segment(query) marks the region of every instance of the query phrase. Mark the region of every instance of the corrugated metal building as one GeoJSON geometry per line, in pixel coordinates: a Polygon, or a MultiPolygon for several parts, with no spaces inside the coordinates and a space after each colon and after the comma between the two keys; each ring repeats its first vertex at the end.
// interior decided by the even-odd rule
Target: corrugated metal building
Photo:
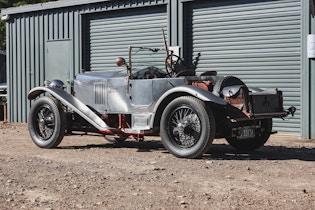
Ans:
{"type": "Polygon", "coordinates": [[[173,46],[179,46],[181,54],[189,64],[198,61],[197,71],[214,70],[223,75],[236,75],[252,86],[267,88],[278,88],[284,91],[284,107],[294,105],[298,110],[294,118],[284,121],[280,119],[274,120],[274,128],[280,132],[298,135],[304,138],[315,138],[315,105],[315,72],[314,60],[308,56],[308,50],[315,49],[311,38],[308,45],[308,34],[314,33],[313,0],[179,0],[121,0],[117,1],[83,0],[65,0],[56,2],[6,9],[2,11],[2,19],[7,19],[7,73],[9,88],[9,122],[26,122],[30,103],[27,99],[27,94],[30,89],[43,83],[45,79],[59,78],[64,81],[73,79],[75,75],[84,70],[96,71],[116,68],[114,62],[117,56],[127,56],[127,45],[136,45],[156,47],[163,47],[161,28],[166,30],[168,45],[173,46]]]}

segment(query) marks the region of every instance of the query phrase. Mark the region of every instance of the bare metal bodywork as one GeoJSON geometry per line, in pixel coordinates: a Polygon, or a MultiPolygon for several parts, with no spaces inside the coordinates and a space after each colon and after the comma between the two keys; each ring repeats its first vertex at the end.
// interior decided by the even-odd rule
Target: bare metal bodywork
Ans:
{"type": "Polygon", "coordinates": [[[168,99],[171,95],[180,93],[184,95],[188,94],[198,98],[203,101],[212,102],[221,105],[227,105],[226,101],[203,89],[189,85],[186,85],[188,82],[186,77],[174,78],[138,79],[130,80],[127,75],[115,72],[88,72],[77,76],[74,82],[75,97],[60,88],[48,87],[36,87],[29,92],[28,99],[32,100],[42,93],[47,92],[58,99],[65,105],[72,109],[87,121],[103,133],[105,130],[116,129],[109,126],[97,115],[88,107],[91,107],[100,114],[104,115],[109,114],[128,114],[132,115],[132,124],[131,128],[125,128],[124,131],[134,133],[144,133],[144,130],[149,130],[153,128],[154,124],[155,114],[162,102],[168,99]],[[114,77],[117,73],[118,77],[114,77]]]}

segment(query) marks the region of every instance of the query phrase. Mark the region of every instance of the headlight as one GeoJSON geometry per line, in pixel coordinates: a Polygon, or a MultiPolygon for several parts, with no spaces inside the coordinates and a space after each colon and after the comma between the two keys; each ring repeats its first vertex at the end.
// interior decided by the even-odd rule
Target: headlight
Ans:
{"type": "Polygon", "coordinates": [[[47,87],[53,87],[63,89],[66,87],[62,81],[60,80],[54,80],[50,81],[46,80],[45,82],[44,80],[44,85],[47,87]]]}

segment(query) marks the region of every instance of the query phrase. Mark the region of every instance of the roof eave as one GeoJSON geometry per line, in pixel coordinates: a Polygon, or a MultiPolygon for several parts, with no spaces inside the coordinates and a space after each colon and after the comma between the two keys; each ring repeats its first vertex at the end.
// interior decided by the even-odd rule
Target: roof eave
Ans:
{"type": "MultiPolygon", "coordinates": [[[[15,14],[31,12],[38,11],[47,10],[51,9],[62,8],[71,6],[75,6],[87,4],[102,2],[104,2],[105,1],[98,0],[67,0],[61,1],[63,0],[59,1],[43,3],[28,5],[21,6],[8,8],[1,10],[1,15],[4,16],[15,14]]],[[[109,0],[105,0],[106,1],[108,1],[109,0]]]]}

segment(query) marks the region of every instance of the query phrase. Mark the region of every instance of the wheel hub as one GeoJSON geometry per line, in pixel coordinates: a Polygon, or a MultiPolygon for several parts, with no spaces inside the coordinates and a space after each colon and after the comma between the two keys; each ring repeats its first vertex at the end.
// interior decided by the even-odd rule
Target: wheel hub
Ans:
{"type": "Polygon", "coordinates": [[[38,111],[37,117],[38,116],[37,120],[38,124],[38,130],[40,134],[43,139],[48,139],[52,134],[54,129],[54,125],[53,120],[54,119],[51,115],[52,113],[49,107],[45,106],[38,111]]]}
{"type": "Polygon", "coordinates": [[[185,128],[186,128],[188,127],[190,123],[187,121],[182,121],[184,122],[179,122],[175,128],[174,127],[173,134],[176,135],[180,135],[185,133],[185,128]]]}
{"type": "Polygon", "coordinates": [[[40,117],[42,118],[40,118],[38,123],[39,125],[39,130],[42,136],[46,135],[45,134],[44,132],[45,128],[45,121],[43,116],[40,117]]]}
{"type": "Polygon", "coordinates": [[[197,140],[195,135],[200,132],[200,125],[197,121],[196,123],[196,118],[195,114],[190,114],[183,116],[183,118],[178,120],[178,121],[173,128],[173,134],[177,140],[183,147],[189,147],[193,146],[196,142],[197,140]]]}

